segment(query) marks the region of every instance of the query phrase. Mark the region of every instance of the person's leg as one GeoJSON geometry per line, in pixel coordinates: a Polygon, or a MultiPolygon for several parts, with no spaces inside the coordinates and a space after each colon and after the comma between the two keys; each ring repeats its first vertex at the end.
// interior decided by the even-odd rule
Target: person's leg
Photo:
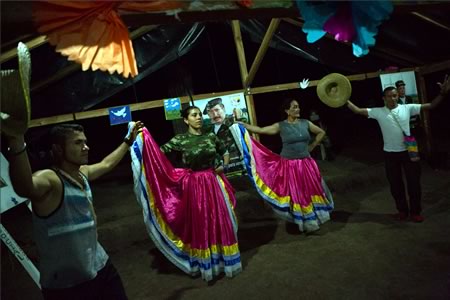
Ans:
{"type": "Polygon", "coordinates": [[[405,189],[402,177],[402,170],[401,168],[402,164],[401,157],[401,153],[391,152],[384,152],[385,160],[385,166],[386,174],[390,187],[391,194],[393,197],[396,203],[397,210],[401,213],[405,214],[405,218],[408,213],[408,206],[406,200],[405,189]]]}
{"type": "Polygon", "coordinates": [[[421,211],[421,186],[420,181],[421,173],[420,162],[412,162],[408,159],[404,164],[404,168],[406,177],[408,194],[409,198],[410,208],[411,215],[420,215],[421,211]]]}
{"type": "Polygon", "coordinates": [[[116,269],[109,259],[104,268],[98,272],[96,279],[100,295],[99,299],[106,300],[124,300],[128,299],[126,295],[124,287],[121,279],[116,269]]]}

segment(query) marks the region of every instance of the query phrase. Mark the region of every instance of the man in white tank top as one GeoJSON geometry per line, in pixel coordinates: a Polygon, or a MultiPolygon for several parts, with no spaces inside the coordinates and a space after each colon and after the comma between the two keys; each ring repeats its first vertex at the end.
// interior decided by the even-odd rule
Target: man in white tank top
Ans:
{"type": "Polygon", "coordinates": [[[98,242],[96,229],[97,223],[92,203],[92,196],[88,181],[93,180],[109,172],[118,164],[128,151],[143,124],[138,121],[131,126],[125,140],[111,153],[99,163],[88,165],[88,155],[89,149],[83,127],[75,124],[65,124],[56,126],[51,130],[52,147],[51,151],[55,161],[53,168],[41,170],[32,174],[24,139],[24,133],[7,136],[8,151],[7,156],[10,163],[10,175],[13,187],[17,194],[31,200],[33,211],[33,226],[40,259],[41,285],[44,299],[127,299],[120,277],[102,247],[98,242]]]}

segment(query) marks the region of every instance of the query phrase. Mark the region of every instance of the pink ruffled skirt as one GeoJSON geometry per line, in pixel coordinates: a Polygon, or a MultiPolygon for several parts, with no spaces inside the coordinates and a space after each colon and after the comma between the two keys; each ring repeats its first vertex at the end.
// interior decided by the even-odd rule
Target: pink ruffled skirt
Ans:
{"type": "Polygon", "coordinates": [[[231,277],[239,273],[242,269],[237,237],[237,223],[234,211],[236,202],[233,189],[225,177],[216,175],[213,169],[198,171],[174,168],[159,148],[145,127],[131,148],[132,164],[136,197],[143,210],[144,220],[148,233],[159,250],[173,263],[182,270],[191,275],[201,274],[202,278],[208,281],[222,272],[231,277]]]}

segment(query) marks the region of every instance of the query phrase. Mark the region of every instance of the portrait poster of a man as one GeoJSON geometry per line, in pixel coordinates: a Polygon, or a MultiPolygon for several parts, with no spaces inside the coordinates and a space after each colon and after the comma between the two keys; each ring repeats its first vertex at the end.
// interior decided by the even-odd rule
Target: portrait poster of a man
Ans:
{"type": "Polygon", "coordinates": [[[214,132],[223,142],[229,151],[230,157],[230,162],[228,172],[229,176],[240,172],[241,174],[244,169],[242,162],[242,158],[229,128],[235,121],[239,121],[248,122],[248,111],[245,102],[245,97],[243,93],[238,93],[219,97],[197,100],[193,103],[202,110],[204,120],[203,121],[204,127],[207,132],[214,132]]]}

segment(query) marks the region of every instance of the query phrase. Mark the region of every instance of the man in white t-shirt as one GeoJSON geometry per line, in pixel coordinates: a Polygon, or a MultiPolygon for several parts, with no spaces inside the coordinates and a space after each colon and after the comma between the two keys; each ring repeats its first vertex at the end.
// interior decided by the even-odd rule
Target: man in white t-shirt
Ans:
{"type": "Polygon", "coordinates": [[[446,75],[443,83],[438,83],[441,89],[439,94],[431,103],[421,104],[410,104],[398,105],[398,93],[396,87],[387,87],[383,92],[384,107],[368,108],[359,108],[350,101],[348,101],[347,106],[352,112],[377,120],[382,132],[384,144],[383,148],[384,152],[386,173],[390,186],[391,193],[395,201],[398,212],[395,216],[398,220],[407,220],[408,214],[413,222],[422,222],[424,219],[421,213],[421,204],[420,163],[416,161],[411,161],[404,143],[404,134],[410,135],[410,116],[419,115],[422,110],[430,110],[435,108],[450,92],[450,81],[446,75]],[[403,169],[406,179],[409,202],[409,207],[406,199],[405,188],[402,173],[403,169]]]}

